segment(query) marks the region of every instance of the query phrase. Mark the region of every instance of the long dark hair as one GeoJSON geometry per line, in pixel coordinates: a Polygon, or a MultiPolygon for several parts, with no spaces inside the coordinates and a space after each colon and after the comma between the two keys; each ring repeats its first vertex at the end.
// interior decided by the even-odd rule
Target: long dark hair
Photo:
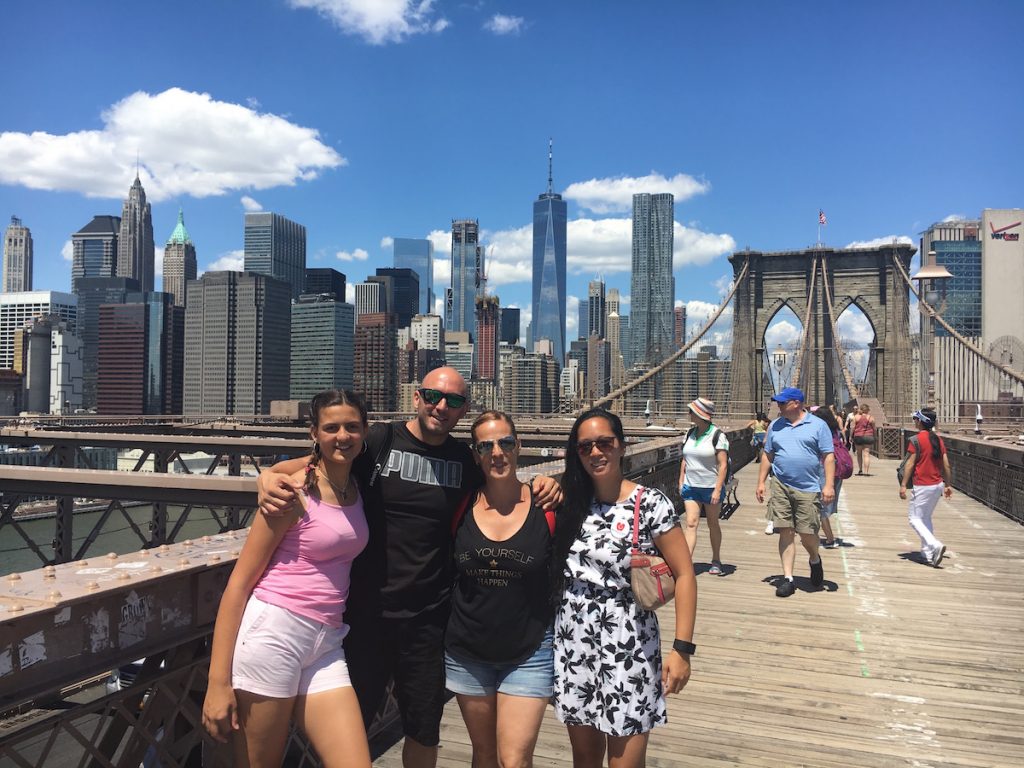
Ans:
{"type": "Polygon", "coordinates": [[[813,415],[825,422],[834,436],[838,435],[840,432],[840,428],[835,416],[827,406],[819,406],[812,411],[813,415]]]}
{"type": "MultiPolygon", "coordinates": [[[[350,390],[332,390],[323,391],[314,396],[310,403],[309,419],[311,428],[317,428],[320,423],[320,415],[323,410],[329,407],[340,405],[350,406],[357,410],[365,431],[368,421],[368,413],[366,404],[362,396],[350,390]]],[[[304,487],[307,492],[314,491],[317,485],[315,469],[322,459],[318,442],[314,442],[311,462],[307,466],[304,487]]]]}
{"type": "Polygon", "coordinates": [[[602,408],[592,408],[579,416],[573,425],[569,435],[566,451],[564,471],[561,482],[563,501],[559,514],[554,543],[552,575],[553,579],[552,595],[555,600],[559,599],[565,586],[564,571],[569,551],[579,535],[594,498],[593,480],[585,470],[577,450],[579,428],[582,423],[593,418],[600,418],[605,420],[621,444],[626,444],[621,418],[602,408]]]}

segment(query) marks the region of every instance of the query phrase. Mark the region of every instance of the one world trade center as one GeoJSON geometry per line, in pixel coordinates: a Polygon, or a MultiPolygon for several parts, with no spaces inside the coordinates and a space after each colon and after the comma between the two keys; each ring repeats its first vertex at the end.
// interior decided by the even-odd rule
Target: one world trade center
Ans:
{"type": "Polygon", "coordinates": [[[549,142],[549,171],[547,192],[540,195],[533,205],[532,339],[533,343],[545,339],[551,340],[554,351],[554,357],[560,366],[564,365],[566,316],[566,252],[567,206],[561,195],[553,192],[552,177],[552,150],[549,142]]]}

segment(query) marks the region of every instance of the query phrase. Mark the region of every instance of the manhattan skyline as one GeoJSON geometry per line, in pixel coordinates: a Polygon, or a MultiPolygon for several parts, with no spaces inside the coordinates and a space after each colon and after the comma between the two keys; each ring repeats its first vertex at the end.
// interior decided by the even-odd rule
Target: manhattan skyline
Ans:
{"type": "Polygon", "coordinates": [[[7,112],[0,123],[0,214],[20,217],[35,239],[36,289],[70,289],[70,236],[97,215],[117,216],[137,168],[152,208],[158,260],[182,206],[202,270],[241,267],[244,212],[259,209],[278,213],[308,228],[308,266],[339,268],[353,285],[392,263],[392,237],[429,238],[434,244],[435,286],[449,286],[450,220],[477,218],[488,265],[488,290],[531,317],[531,210],[552,136],[560,165],[556,190],[568,202],[567,339],[575,338],[576,302],[598,274],[629,299],[630,201],[633,192],[671,192],[676,200],[675,297],[687,302],[691,328],[699,326],[729,278],[726,256],[736,249],[795,250],[815,242],[818,209],[829,217],[821,237],[829,247],[896,237],[917,243],[918,232],[949,216],[976,217],[984,207],[1020,207],[1019,127],[1024,108],[1012,97],[1024,59],[1013,32],[1024,18],[1024,7],[1014,2],[863,4],[854,7],[737,3],[727,9],[680,3],[596,6],[588,3],[395,3],[393,12],[366,13],[362,0],[264,0],[237,14],[225,5],[190,3],[123,14],[45,0],[11,7],[10,60],[32,59],[34,67],[0,76],[31,108],[7,112]],[[117,47],[91,45],[107,34],[123,40],[174,36],[179,56],[147,56],[140,66],[123,67],[117,47]],[[471,103],[459,113],[479,119],[451,120],[448,98],[453,82],[471,103]],[[974,115],[941,107],[956,92],[974,115]],[[253,60],[251,39],[274,38],[253,60]],[[950,44],[953,28],[957,38],[986,41],[967,48],[950,44]]]}

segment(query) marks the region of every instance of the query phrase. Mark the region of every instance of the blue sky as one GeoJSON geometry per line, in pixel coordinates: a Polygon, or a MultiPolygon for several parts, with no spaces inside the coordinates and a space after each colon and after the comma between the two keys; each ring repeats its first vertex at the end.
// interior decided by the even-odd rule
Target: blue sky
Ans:
{"type": "MultiPolygon", "coordinates": [[[[829,218],[821,236],[830,246],[909,236],[950,215],[977,216],[984,207],[1020,207],[1024,163],[1022,94],[1024,2],[1001,2],[567,2],[352,0],[181,0],[175,3],[31,2],[6,7],[0,149],[0,216],[18,215],[34,234],[37,289],[69,290],[68,237],[97,214],[119,214],[139,153],[159,246],[170,233],[180,204],[204,270],[238,263],[246,206],[281,213],[307,226],[309,265],[337,267],[354,283],[391,262],[388,237],[433,237],[438,293],[447,280],[448,234],[451,218],[479,218],[490,257],[490,287],[505,303],[529,307],[531,204],[546,187],[548,136],[555,138],[554,187],[569,198],[569,294],[586,296],[586,282],[597,274],[629,296],[629,195],[634,191],[675,191],[677,299],[687,302],[694,320],[707,315],[731,272],[726,255],[743,246],[766,250],[800,249],[815,242],[819,207],[829,218]]],[[[570,337],[574,337],[575,303],[570,299],[570,337]]],[[[856,317],[844,323],[856,335],[856,317]]]]}

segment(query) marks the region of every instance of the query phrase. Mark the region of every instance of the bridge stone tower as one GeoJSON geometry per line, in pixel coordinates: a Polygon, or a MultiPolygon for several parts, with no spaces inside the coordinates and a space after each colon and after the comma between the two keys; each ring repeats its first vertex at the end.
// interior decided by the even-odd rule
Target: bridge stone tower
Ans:
{"type": "MultiPolygon", "coordinates": [[[[786,306],[803,322],[811,301],[807,343],[800,381],[810,403],[834,403],[840,398],[842,375],[824,288],[827,279],[836,320],[853,303],[861,310],[873,327],[875,337],[861,340],[868,345],[869,364],[860,400],[878,400],[886,413],[894,415],[910,413],[913,381],[909,315],[909,292],[894,263],[898,258],[908,272],[910,260],[916,249],[907,244],[892,244],[869,249],[836,249],[820,246],[806,250],[777,252],[740,251],[730,256],[736,278],[749,260],[749,275],[738,288],[734,300],[731,394],[734,410],[758,410],[772,395],[770,361],[773,350],[765,350],[764,334],[776,313],[786,306]]],[[[880,424],[885,415],[872,410],[880,424]]]]}

